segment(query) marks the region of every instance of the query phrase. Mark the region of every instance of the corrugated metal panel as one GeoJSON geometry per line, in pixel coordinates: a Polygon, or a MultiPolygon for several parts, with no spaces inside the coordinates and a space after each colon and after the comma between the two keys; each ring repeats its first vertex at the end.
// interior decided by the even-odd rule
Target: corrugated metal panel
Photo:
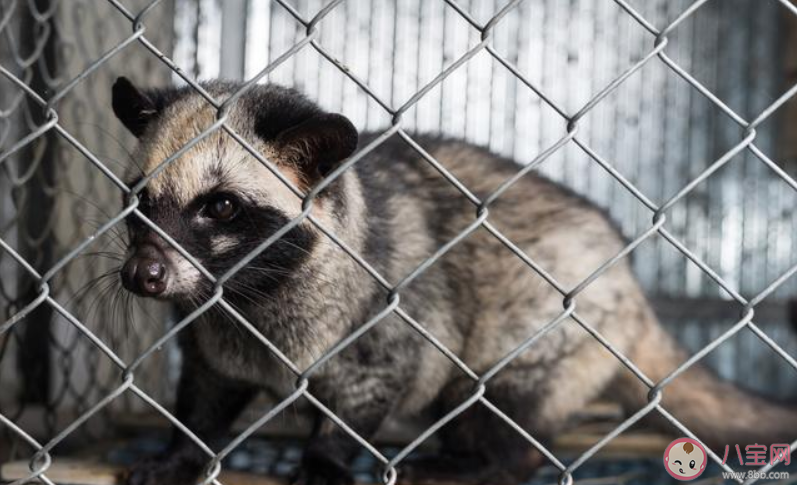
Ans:
{"type": "MultiPolygon", "coordinates": [[[[601,155],[656,201],[664,201],[741,138],[739,127],[659,61],[655,59],[585,117],[581,135],[601,155]]],[[[573,113],[620,72],[652,49],[653,38],[612,2],[572,1],[566,5],[553,1],[526,2],[501,21],[492,44],[552,98],[573,113]]],[[[788,200],[790,190],[750,155],[735,160],[671,211],[669,227],[741,291],[757,292],[792,261],[785,239],[791,240],[792,221],[774,201],[788,200]]],[[[478,41],[478,33],[442,2],[349,2],[334,11],[321,25],[321,43],[396,107],[478,41]]],[[[414,129],[461,136],[525,163],[564,134],[564,122],[487,54],[482,52],[409,111],[404,122],[414,129]]],[[[777,3],[732,0],[708,4],[674,32],[667,53],[743,116],[753,117],[777,96],[781,74],[777,58],[777,3]]],[[[308,48],[276,70],[269,81],[298,86],[329,109],[343,111],[364,129],[384,128],[389,118],[355,86],[308,48]]],[[[650,225],[650,213],[626,198],[625,191],[582,152],[571,145],[543,164],[542,172],[568,184],[608,208],[630,237],[650,225]]],[[[648,289],[668,295],[701,296],[719,295],[716,285],[688,267],[683,258],[657,243],[641,247],[638,271],[648,289]]],[[[250,77],[304,34],[284,10],[267,2],[251,2],[249,16],[268,25],[256,28],[250,20],[246,75],[250,77]],[[263,32],[271,33],[265,50],[263,32]]],[[[645,17],[661,27],[690,5],[690,1],[639,2],[645,17]]],[[[479,1],[466,6],[476,18],[487,19],[500,5],[479,1]]],[[[763,130],[756,141],[764,150],[774,153],[776,130],[763,130]]],[[[302,0],[295,3],[300,12],[311,13],[320,9],[321,2],[302,0]]],[[[214,77],[216,61],[204,67],[200,58],[200,77],[214,77]]],[[[201,46],[200,52],[214,51],[213,43],[201,46]]],[[[793,285],[781,294],[791,294],[793,285]]]]}

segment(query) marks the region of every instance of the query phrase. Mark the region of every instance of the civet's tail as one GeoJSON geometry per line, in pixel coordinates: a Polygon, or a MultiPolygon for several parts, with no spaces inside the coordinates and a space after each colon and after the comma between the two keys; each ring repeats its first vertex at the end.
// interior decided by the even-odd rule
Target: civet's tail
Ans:
{"type": "MultiPolygon", "coordinates": [[[[661,405],[679,421],[691,430],[702,441],[717,452],[722,452],[726,446],[757,444],[771,445],[797,441],[797,411],[794,407],[782,405],[744,391],[720,379],[711,371],[697,363],[664,387],[661,405]]],[[[657,383],[689,357],[658,322],[650,311],[641,335],[629,357],[650,379],[657,383]]],[[[630,371],[624,368],[613,389],[628,413],[633,413],[648,404],[649,389],[630,371]]],[[[683,434],[655,410],[649,416],[669,433],[683,434]]]]}

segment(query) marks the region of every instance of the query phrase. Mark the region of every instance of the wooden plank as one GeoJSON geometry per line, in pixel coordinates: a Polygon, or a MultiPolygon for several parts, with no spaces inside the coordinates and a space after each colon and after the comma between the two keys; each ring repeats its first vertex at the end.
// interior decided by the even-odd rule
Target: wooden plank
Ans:
{"type": "MultiPolygon", "coordinates": [[[[94,456],[113,448],[125,448],[125,442],[115,441],[98,445],[91,454],[82,454],[84,459],[72,458],[56,459],[46,473],[47,477],[59,484],[86,485],[120,485],[124,483],[125,468],[99,462],[94,456]]],[[[556,455],[576,455],[591,447],[615,427],[621,414],[619,407],[610,403],[596,403],[589,406],[580,416],[588,422],[558,437],[552,447],[556,455]]],[[[604,447],[598,455],[605,458],[622,457],[658,457],[672,440],[670,436],[649,432],[632,431],[622,434],[604,447]]],[[[226,485],[275,485],[283,483],[282,479],[238,472],[223,472],[219,479],[226,485]]],[[[378,441],[381,445],[406,443],[420,432],[419,426],[394,426],[387,427],[378,441]]],[[[154,415],[138,415],[133,421],[119,424],[130,431],[146,429],[164,429],[168,423],[154,415]]],[[[290,425],[270,427],[268,437],[277,441],[281,439],[296,439],[306,435],[306,427],[294,423],[290,425]]],[[[27,477],[29,473],[27,460],[4,464],[0,469],[0,480],[14,480],[27,477]]]]}
{"type": "MultiPolygon", "coordinates": [[[[53,462],[45,474],[53,482],[64,485],[120,485],[124,483],[126,468],[103,463],[82,460],[58,459],[53,462]]],[[[225,485],[284,485],[283,481],[275,478],[252,474],[236,472],[229,472],[223,471],[218,479],[225,485]]],[[[5,480],[15,480],[28,477],[30,473],[27,461],[18,461],[4,464],[0,469],[0,479],[5,480]]]]}
{"type": "MultiPolygon", "coordinates": [[[[45,474],[50,480],[63,485],[123,485],[127,468],[89,460],[56,459],[45,474]]],[[[625,433],[609,443],[598,455],[605,458],[614,457],[640,457],[659,456],[673,438],[662,435],[641,433],[625,433]]],[[[594,433],[582,433],[576,432],[564,434],[557,439],[554,449],[555,454],[580,453],[592,446],[606,434],[592,431],[594,433]]],[[[219,478],[224,485],[284,485],[284,481],[278,478],[239,472],[222,471],[219,478]]],[[[3,465],[0,469],[0,479],[10,481],[29,477],[28,461],[17,461],[3,465]]]]}
{"type": "MultiPolygon", "coordinates": [[[[45,475],[56,483],[67,485],[120,485],[124,483],[126,468],[99,462],[94,459],[65,459],[55,459],[45,475]]],[[[622,457],[642,457],[659,456],[671,441],[672,437],[654,433],[638,432],[627,432],[613,440],[602,449],[598,455],[605,458],[622,457]]],[[[573,455],[578,454],[594,445],[616,426],[616,423],[606,422],[589,424],[559,436],[552,447],[556,455],[573,455]]],[[[283,484],[282,479],[246,473],[225,471],[220,474],[220,481],[226,485],[272,485],[283,484]]],[[[29,477],[28,461],[16,461],[0,466],[0,480],[14,480],[29,477]]]]}
{"type": "MultiPolygon", "coordinates": [[[[599,452],[599,456],[610,457],[622,456],[627,457],[641,457],[660,456],[675,437],[652,433],[625,433],[611,441],[599,452]]],[[[585,451],[607,435],[610,429],[605,432],[590,434],[576,432],[563,434],[555,440],[554,452],[569,453],[579,453],[585,451]]]]}
{"type": "MultiPolygon", "coordinates": [[[[125,481],[126,468],[90,460],[64,459],[55,459],[45,474],[51,480],[62,485],[123,485],[125,481]]],[[[606,458],[617,457],[642,457],[659,456],[671,441],[672,437],[650,433],[625,433],[615,439],[599,452],[598,456],[606,458]]],[[[558,455],[578,454],[594,445],[614,426],[606,423],[603,427],[594,425],[563,434],[556,440],[553,452],[558,455]]],[[[284,485],[284,480],[278,478],[239,472],[222,471],[219,478],[224,485],[284,485]]],[[[17,461],[3,465],[0,469],[0,480],[10,481],[29,477],[28,461],[17,461]]],[[[435,482],[435,485],[447,484],[435,482]]]]}

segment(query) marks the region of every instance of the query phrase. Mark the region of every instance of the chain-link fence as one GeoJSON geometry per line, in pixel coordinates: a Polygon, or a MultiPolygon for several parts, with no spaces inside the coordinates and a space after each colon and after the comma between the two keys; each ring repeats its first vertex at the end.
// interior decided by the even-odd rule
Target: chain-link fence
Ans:
{"type": "MultiPolygon", "coordinates": [[[[580,128],[579,137],[652,200],[664,200],[701,172],[704,160],[713,160],[738,142],[738,125],[662,63],[656,61],[632,77],[594,108],[580,128]]],[[[793,191],[751,153],[743,152],[730,164],[694,189],[671,212],[667,228],[741,294],[755,293],[792,263],[797,241],[793,191]]],[[[490,43],[563,109],[574,112],[621,70],[648,53],[647,32],[613,2],[540,0],[522,3],[506,15],[490,43]]],[[[346,2],[326,17],[319,42],[385,100],[399,105],[479,40],[479,32],[443,3],[406,1],[346,2]]],[[[788,33],[794,30],[778,2],[725,1],[708,3],[671,34],[667,52],[675,61],[742,116],[755,116],[795,81],[786,79],[790,56],[788,33]]],[[[474,56],[407,111],[402,126],[415,133],[436,133],[467,140],[524,164],[561,136],[560,116],[485,51],[474,56]]],[[[268,2],[204,2],[181,3],[175,52],[180,64],[201,79],[250,77],[305,35],[285,10],[268,2]]],[[[653,238],[633,251],[633,269],[668,330],[693,352],[721,334],[737,318],[721,288],[661,238],[653,238]]],[[[269,75],[270,81],[299,88],[329,111],[345,113],[361,130],[379,130],[389,122],[383,109],[314,50],[302,50],[269,75]]],[[[626,235],[637,235],[649,226],[649,211],[576,145],[568,144],[535,169],[604,207],[626,235]]],[[[750,332],[736,337],[708,356],[706,361],[724,377],[785,399],[797,391],[797,381],[750,332]]],[[[756,145],[793,176],[795,157],[786,126],[795,115],[789,103],[757,134],[756,145]]],[[[784,323],[784,303],[797,292],[797,280],[787,281],[757,309],[759,326],[792,351],[797,345],[784,323]]],[[[648,22],[663,26],[692,3],[687,0],[651,0],[639,3],[648,22]]],[[[462,6],[483,20],[503,5],[501,1],[485,0],[462,6]]],[[[293,3],[300,12],[316,12],[324,2],[300,0],[293,3]]]]}
{"type": "MultiPolygon", "coordinates": [[[[38,105],[4,76],[1,88],[4,161],[2,165],[0,219],[2,238],[38,270],[52,265],[58,256],[90,235],[120,200],[115,187],[64,139],[41,128],[48,121],[38,105]],[[32,133],[25,146],[13,153],[14,144],[32,133]]],[[[109,363],[100,356],[101,352],[47,305],[37,310],[24,321],[28,324],[6,328],[0,342],[0,410],[11,420],[50,434],[81,414],[116,385],[109,363]]],[[[3,41],[0,56],[4,69],[39,93],[50,94],[67,85],[71,78],[105,54],[104,50],[123,40],[127,26],[111,4],[91,2],[23,2],[5,2],[1,5],[3,41]]],[[[102,303],[112,296],[108,283],[119,251],[123,251],[122,234],[116,229],[101,238],[89,253],[73,259],[48,282],[53,295],[58,295],[63,305],[86,321],[92,330],[121,354],[133,356],[156,331],[152,325],[140,324],[134,334],[118,325],[109,325],[128,302],[102,303]]],[[[112,121],[112,112],[97,107],[111,104],[107,87],[116,79],[112,71],[135,65],[153,83],[168,83],[171,75],[152,69],[157,60],[127,49],[112,58],[100,69],[66,89],[67,96],[59,102],[60,126],[115,172],[122,173],[128,156],[120,140],[124,132],[112,121]]],[[[13,261],[11,253],[1,252],[0,257],[0,303],[8,319],[36,297],[38,282],[13,261]]],[[[173,4],[166,2],[158,8],[159,17],[152,20],[156,31],[149,37],[168,47],[173,41],[173,4]]],[[[127,396],[113,403],[119,409],[133,410],[136,404],[127,396]]],[[[163,372],[157,358],[145,373],[152,379],[163,372]]],[[[127,312],[140,323],[150,319],[143,311],[127,312]]],[[[98,420],[92,427],[100,431],[106,425],[98,420]]],[[[163,310],[151,309],[153,317],[163,310]]]]}
{"type": "MultiPolygon", "coordinates": [[[[659,414],[688,436],[696,437],[660,404],[669,383],[739,332],[750,331],[784,361],[782,365],[797,369],[797,361],[757,325],[756,309],[797,271],[797,264],[776,269],[778,276],[745,295],[668,227],[668,218],[679,203],[742,155],[766,167],[773,179],[796,191],[797,182],[760,147],[758,130],[797,93],[797,85],[789,86],[755,115],[745,118],[705,86],[668,54],[671,36],[710,1],[695,1],[660,25],[650,22],[647,14],[622,0],[613,2],[648,42],[643,57],[622,67],[577,109],[565,109],[493,44],[504,20],[523,3],[510,0],[480,21],[455,0],[445,0],[446,15],[455,15],[477,34],[474,42],[408,95],[385,99],[352,69],[328,51],[322,37],[326,20],[346,4],[335,0],[304,14],[284,0],[278,0],[271,8],[282,11],[302,35],[261,67],[228,99],[215,99],[171,59],[174,6],[171,2],[61,2],[50,0],[5,2],[0,9],[0,31],[7,39],[1,56],[0,161],[5,178],[0,179],[1,296],[8,309],[0,329],[0,376],[9,386],[0,397],[0,419],[7,435],[24,444],[16,453],[30,458],[30,474],[14,484],[37,479],[46,483],[56,449],[116,405],[129,412],[134,403],[164,417],[208,454],[204,483],[217,483],[222,463],[241,443],[297,401],[304,400],[330,419],[382,464],[382,481],[394,484],[404,459],[448,423],[474,405],[485,406],[531,444],[560,472],[559,483],[571,483],[578,469],[616,437],[649,414],[659,414]],[[624,421],[572,461],[564,461],[485,397],[491,378],[543,335],[530,335],[488,371],[478,375],[423,326],[423,315],[409,315],[401,305],[402,290],[475,230],[485,230],[562,295],[563,311],[543,328],[547,332],[568,320],[575,321],[651,389],[649,404],[624,421]],[[303,211],[222,276],[215,277],[139,210],[139,195],[149,182],[196,143],[221,129],[284,182],[302,202],[303,211]],[[306,369],[300,369],[225,300],[225,285],[241,268],[302,222],[312,224],[386,290],[384,310],[367,322],[352,322],[356,330],[306,369]],[[473,204],[473,223],[456,235],[401,281],[389,281],[311,214],[315,196],[390,137],[400,137],[473,204]],[[578,313],[579,294],[645,242],[656,238],[720,287],[740,314],[736,321],[660,382],[653,382],[578,313]],[[474,382],[471,396],[391,456],[387,456],[313,395],[309,388],[313,372],[390,315],[399,318],[437,349],[474,382]],[[269,78],[280,66],[306,51],[314,52],[378,107],[390,126],[307,193],[301,192],[227,123],[228,108],[255,84],[269,78]],[[491,205],[518,179],[537,169],[558,152],[575,147],[610,176],[651,220],[619,253],[573,287],[564,286],[490,222],[491,205]],[[424,150],[406,127],[405,116],[455,72],[468,66],[476,56],[488,56],[561,118],[563,130],[498,190],[481,200],[424,150]],[[628,81],[655,64],[677,77],[738,126],[738,137],[720,156],[704,163],[684,184],[656,202],[579,134],[582,121],[628,81]],[[161,349],[174,343],[175,337],[213,307],[225,312],[297,377],[296,389],[249,425],[221,450],[212,449],[169,412],[163,389],[161,349]],[[120,244],[122,223],[129,217],[137,218],[161,236],[215,285],[213,297],[165,331],[152,324],[130,346],[124,332],[101,323],[119,321],[113,309],[95,305],[104,298],[101,287],[93,286],[83,295],[70,279],[73,274],[114,277],[114,264],[97,263],[105,257],[114,258],[102,245],[120,244]],[[218,120],[131,188],[118,175],[124,162],[106,154],[116,135],[102,137],[110,82],[117,72],[131,70],[125,61],[141,68],[154,86],[176,76],[217,110],[218,120]],[[25,405],[61,403],[70,395],[75,414],[50,423],[45,442],[32,438],[28,423],[20,420],[25,405]],[[80,204],[61,205],[62,191],[101,209],[95,229],[82,234],[87,222],[80,204]],[[84,43],[86,18],[96,18],[94,36],[108,36],[97,43],[84,43]],[[88,366],[83,383],[71,376],[78,366],[88,366]],[[116,203],[123,194],[129,202],[118,210],[116,203]],[[66,125],[73,119],[90,125],[66,125]],[[70,375],[52,375],[55,368],[70,375]]],[[[783,16],[797,16],[797,8],[787,0],[772,0],[783,16]]],[[[168,312],[158,308],[149,312],[153,322],[169,321],[168,312]]],[[[717,464],[722,459],[709,450],[717,464]]]]}

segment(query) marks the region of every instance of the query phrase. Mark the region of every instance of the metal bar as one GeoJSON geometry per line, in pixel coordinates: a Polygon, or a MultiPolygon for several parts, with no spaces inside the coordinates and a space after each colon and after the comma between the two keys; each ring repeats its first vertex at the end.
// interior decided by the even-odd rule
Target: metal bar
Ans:
{"type": "Polygon", "coordinates": [[[227,0],[221,3],[221,12],[222,16],[221,23],[220,72],[220,78],[237,80],[244,78],[247,33],[246,22],[249,10],[249,0],[227,0]]]}
{"type": "MultiPolygon", "coordinates": [[[[20,230],[19,245],[22,256],[29,261],[34,261],[39,268],[51,266],[54,255],[51,219],[42,215],[51,214],[55,210],[54,197],[47,189],[55,185],[57,139],[52,131],[48,131],[26,147],[23,155],[19,157],[19,169],[24,172],[28,164],[39,159],[36,175],[25,187],[24,211],[20,216],[20,230]]],[[[53,314],[52,309],[46,305],[39,305],[28,314],[24,323],[19,326],[21,350],[18,354],[18,367],[23,386],[20,398],[23,403],[47,405],[49,399],[51,380],[51,349],[50,332],[53,314]]],[[[43,45],[39,62],[32,66],[33,74],[29,85],[36,93],[47,93],[50,89],[42,69],[47,69],[52,76],[57,70],[56,45],[56,35],[49,36],[43,45]]],[[[21,29],[22,43],[27,49],[33,49],[39,41],[36,34],[39,30],[39,23],[34,16],[26,16],[21,29]]],[[[20,275],[21,301],[26,302],[36,300],[39,292],[37,282],[23,271],[20,275]]],[[[27,108],[35,125],[44,125],[48,120],[46,110],[28,97],[27,108]]],[[[41,13],[53,9],[53,0],[34,0],[34,8],[41,13]]],[[[54,34],[56,24],[51,16],[44,21],[54,34]]]]}

